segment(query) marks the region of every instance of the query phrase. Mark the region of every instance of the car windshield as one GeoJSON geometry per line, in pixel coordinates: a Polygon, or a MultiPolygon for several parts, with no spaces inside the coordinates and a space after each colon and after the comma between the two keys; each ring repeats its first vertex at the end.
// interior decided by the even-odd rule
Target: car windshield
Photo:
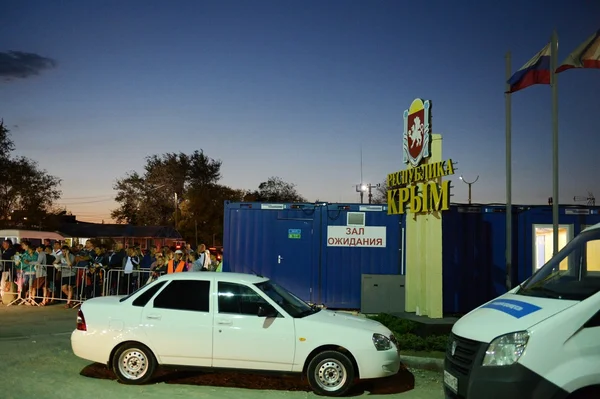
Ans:
{"type": "Polygon", "coordinates": [[[578,235],[525,282],[515,294],[568,300],[583,300],[600,291],[600,229],[592,229],[578,235]]]}
{"type": "Polygon", "coordinates": [[[298,297],[284,288],[271,281],[260,282],[254,285],[268,296],[268,297],[274,301],[290,315],[295,318],[301,318],[317,312],[321,309],[308,304],[298,297]]]}

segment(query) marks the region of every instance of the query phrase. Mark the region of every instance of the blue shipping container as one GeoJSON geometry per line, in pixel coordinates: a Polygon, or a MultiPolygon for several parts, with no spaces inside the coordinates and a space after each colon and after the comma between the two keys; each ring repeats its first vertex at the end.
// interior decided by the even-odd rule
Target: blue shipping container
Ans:
{"type": "MultiPolygon", "coordinates": [[[[442,234],[443,240],[443,312],[449,314],[458,313],[465,313],[506,292],[506,210],[504,205],[453,205],[443,216],[442,234]]],[[[517,238],[516,234],[517,228],[516,223],[518,211],[518,207],[513,207],[513,265],[517,258],[516,254],[517,238]]]]}
{"type": "Polygon", "coordinates": [[[223,270],[248,273],[256,273],[273,279],[305,300],[335,308],[360,309],[362,274],[403,274],[402,234],[403,228],[401,215],[387,215],[387,205],[337,204],[298,204],[234,203],[226,202],[224,220],[224,244],[223,270]]]}
{"type": "MultiPolygon", "coordinates": [[[[519,213],[518,222],[518,266],[515,277],[517,283],[521,283],[530,277],[536,269],[542,266],[552,255],[553,247],[553,225],[552,206],[533,206],[527,207],[519,213]]],[[[559,250],[567,242],[582,231],[585,227],[600,223],[600,207],[580,206],[560,206],[559,211],[559,250]]]]}
{"type": "MultiPolygon", "coordinates": [[[[387,215],[387,207],[379,205],[341,204],[297,204],[225,203],[225,210],[223,270],[259,274],[272,278],[305,300],[335,308],[360,309],[362,274],[405,274],[404,254],[405,232],[403,215],[387,215]],[[359,234],[346,236],[346,229],[361,229],[371,227],[385,227],[385,247],[353,246],[343,241],[364,236],[359,234]]],[[[506,292],[505,235],[506,222],[504,205],[474,205],[454,204],[443,215],[443,307],[445,313],[465,313],[506,292]]],[[[530,277],[535,267],[541,265],[549,255],[552,215],[552,206],[532,206],[513,205],[513,259],[511,276],[512,287],[530,277]]],[[[586,227],[600,222],[600,207],[582,207],[560,206],[561,237],[568,241],[586,227]]],[[[379,236],[367,232],[370,241],[379,236]]]]}
{"type": "Polygon", "coordinates": [[[387,206],[351,204],[342,205],[332,204],[322,208],[323,221],[322,228],[324,238],[320,240],[324,248],[320,260],[320,266],[322,302],[333,308],[348,308],[355,309],[360,308],[361,300],[361,286],[362,274],[404,274],[403,262],[404,258],[402,240],[404,236],[403,216],[397,215],[387,215],[387,206]],[[385,231],[385,247],[351,246],[331,246],[332,240],[340,229],[348,229],[348,220],[352,215],[362,213],[365,217],[364,224],[366,229],[378,226],[385,231]]]}
{"type": "Polygon", "coordinates": [[[314,230],[319,228],[320,208],[312,204],[302,204],[302,207],[290,207],[295,204],[226,203],[224,219],[223,260],[223,271],[228,271],[259,274],[270,278],[295,293],[304,300],[315,301],[313,287],[317,287],[317,277],[313,266],[319,255],[319,249],[314,230]]]}

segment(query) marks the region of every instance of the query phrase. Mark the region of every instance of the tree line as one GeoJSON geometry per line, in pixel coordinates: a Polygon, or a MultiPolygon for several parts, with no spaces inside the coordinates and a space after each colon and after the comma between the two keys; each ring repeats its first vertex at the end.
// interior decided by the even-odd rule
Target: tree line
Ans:
{"type": "Polygon", "coordinates": [[[247,190],[232,188],[221,183],[221,161],[210,158],[200,149],[189,154],[181,153],[168,153],[146,157],[146,164],[142,173],[132,172],[117,180],[114,188],[117,192],[116,199],[120,206],[111,212],[111,217],[119,223],[127,223],[135,225],[151,225],[174,226],[188,242],[203,242],[209,245],[220,244],[223,232],[224,204],[226,200],[234,202],[240,201],[267,202],[306,202],[305,198],[297,192],[295,185],[274,176],[259,184],[256,190],[247,190]]]}
{"type": "MultiPolygon", "coordinates": [[[[146,157],[143,171],[130,172],[117,180],[114,186],[118,208],[111,210],[111,217],[119,224],[174,226],[188,242],[220,243],[223,231],[224,201],[282,202],[306,202],[305,198],[297,192],[295,184],[289,183],[276,176],[270,177],[253,190],[236,189],[221,183],[221,161],[210,158],[200,149],[188,154],[182,152],[150,155],[146,157]]],[[[4,122],[0,119],[0,225],[7,227],[33,228],[47,230],[56,230],[60,220],[59,215],[67,213],[55,205],[63,193],[60,189],[61,179],[40,168],[36,162],[25,157],[12,155],[16,147],[4,122]]]]}

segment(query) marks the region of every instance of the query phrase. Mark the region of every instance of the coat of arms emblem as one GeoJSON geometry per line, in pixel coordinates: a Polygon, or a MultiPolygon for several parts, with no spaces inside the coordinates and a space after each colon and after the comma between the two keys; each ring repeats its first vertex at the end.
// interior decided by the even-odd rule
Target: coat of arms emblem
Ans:
{"type": "Polygon", "coordinates": [[[420,99],[414,99],[409,109],[404,111],[404,130],[403,139],[404,163],[417,167],[423,159],[429,157],[430,153],[429,149],[430,145],[431,119],[431,102],[428,100],[424,101],[420,99]]]}

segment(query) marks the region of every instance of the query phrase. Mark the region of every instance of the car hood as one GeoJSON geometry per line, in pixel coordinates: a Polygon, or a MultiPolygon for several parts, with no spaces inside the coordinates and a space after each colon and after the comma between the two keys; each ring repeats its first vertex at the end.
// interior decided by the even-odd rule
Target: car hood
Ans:
{"type": "Polygon", "coordinates": [[[513,332],[526,330],[552,316],[575,305],[578,301],[544,298],[510,294],[505,294],[477,308],[461,318],[454,324],[452,332],[458,336],[477,341],[489,343],[496,337],[513,332]]]}
{"type": "Polygon", "coordinates": [[[382,324],[376,321],[363,316],[356,316],[348,313],[328,310],[324,308],[323,310],[299,320],[305,320],[312,323],[326,324],[334,326],[339,326],[345,328],[351,328],[380,333],[389,336],[392,332],[382,324]]]}

